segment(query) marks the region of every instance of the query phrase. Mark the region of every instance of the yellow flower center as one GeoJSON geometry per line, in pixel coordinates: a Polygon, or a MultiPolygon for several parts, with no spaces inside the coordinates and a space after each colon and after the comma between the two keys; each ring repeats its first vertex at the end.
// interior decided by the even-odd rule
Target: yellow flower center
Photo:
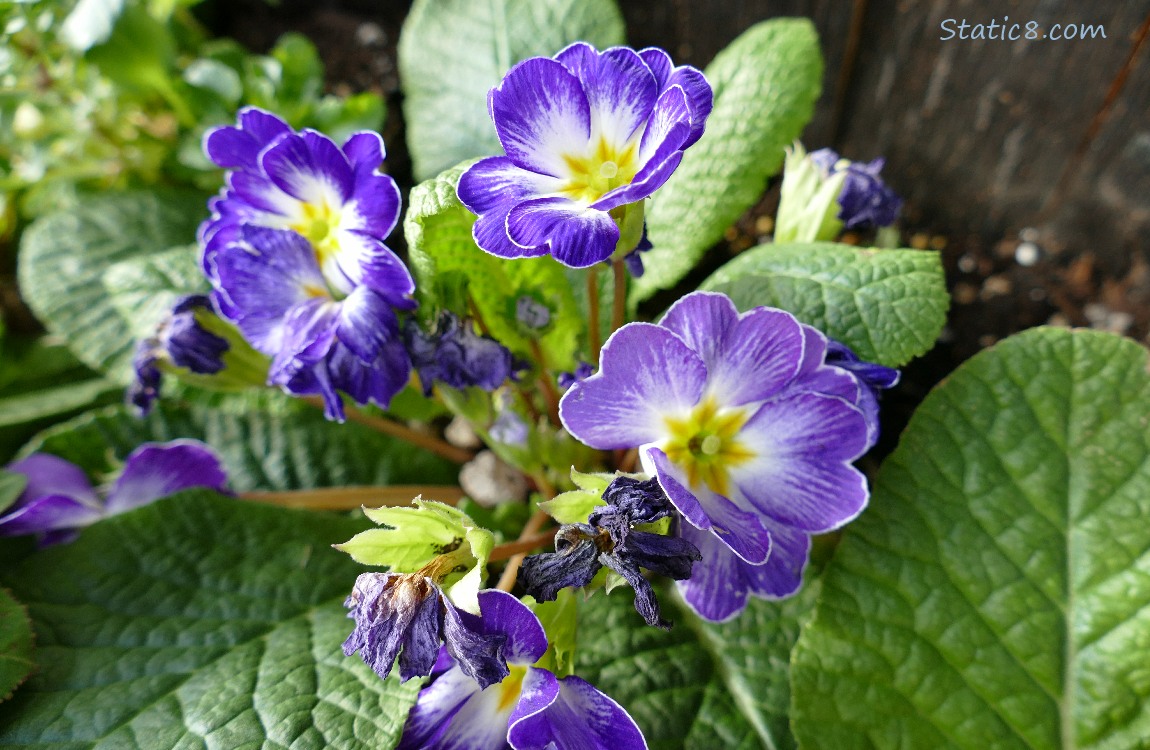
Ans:
{"type": "Polygon", "coordinates": [[[665,422],[671,436],[663,448],[670,461],[685,470],[690,486],[704,485],[718,494],[729,496],[730,486],[728,470],[755,457],[755,453],[738,439],[738,435],[749,416],[745,409],[721,409],[712,397],[706,397],[685,417],[666,417],[665,422]]]}
{"type": "Polygon", "coordinates": [[[559,192],[572,200],[589,204],[594,202],[614,188],[628,184],[633,180],[638,170],[638,140],[633,140],[620,149],[600,138],[597,145],[589,154],[581,156],[564,155],[564,161],[570,171],[567,182],[559,192]]]}
{"type": "Polygon", "coordinates": [[[289,227],[310,241],[315,249],[318,263],[322,269],[327,257],[338,250],[337,235],[336,230],[341,222],[338,210],[330,205],[326,199],[319,204],[305,203],[301,205],[301,217],[289,227]]]}
{"type": "Polygon", "coordinates": [[[510,709],[519,699],[522,689],[522,683],[526,674],[527,667],[508,665],[510,673],[501,683],[493,687],[499,691],[498,711],[502,712],[510,709]]]}

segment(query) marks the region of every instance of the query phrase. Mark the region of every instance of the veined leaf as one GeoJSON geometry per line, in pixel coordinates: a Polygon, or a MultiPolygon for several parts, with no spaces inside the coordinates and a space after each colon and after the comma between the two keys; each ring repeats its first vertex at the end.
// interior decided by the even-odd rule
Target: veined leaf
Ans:
{"type": "Polygon", "coordinates": [[[18,602],[4,589],[0,589],[0,701],[6,701],[34,669],[32,634],[31,624],[23,606],[18,602]]]}

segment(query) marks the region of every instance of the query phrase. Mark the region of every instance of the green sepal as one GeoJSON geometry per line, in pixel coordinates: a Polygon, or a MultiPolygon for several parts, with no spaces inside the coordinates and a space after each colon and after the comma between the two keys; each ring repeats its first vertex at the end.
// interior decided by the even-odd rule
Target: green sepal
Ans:
{"type": "Polygon", "coordinates": [[[774,238],[776,243],[790,243],[834,240],[843,229],[843,224],[837,217],[840,210],[838,199],[847,176],[845,169],[827,178],[811,159],[801,144],[797,142],[786,151],[784,176],[780,191],[780,200],[774,238]]]}
{"type": "Polygon", "coordinates": [[[228,343],[228,348],[221,357],[225,367],[215,374],[199,374],[165,359],[158,363],[162,370],[189,384],[209,390],[224,391],[234,391],[266,386],[271,359],[250,346],[237,328],[207,309],[196,309],[193,314],[198,324],[206,331],[222,338],[228,343]]]}
{"type": "Polygon", "coordinates": [[[19,473],[0,469],[0,512],[3,512],[13,505],[23,492],[27,484],[27,477],[19,473]]]}

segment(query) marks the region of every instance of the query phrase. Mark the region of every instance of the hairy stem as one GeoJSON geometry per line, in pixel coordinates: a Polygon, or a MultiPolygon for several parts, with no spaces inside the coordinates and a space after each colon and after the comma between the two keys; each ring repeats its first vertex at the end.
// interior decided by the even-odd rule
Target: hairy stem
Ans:
{"type": "Polygon", "coordinates": [[[553,542],[554,536],[554,529],[538,533],[526,538],[494,546],[489,557],[489,562],[494,562],[518,556],[522,556],[538,548],[546,546],[553,542]]]}

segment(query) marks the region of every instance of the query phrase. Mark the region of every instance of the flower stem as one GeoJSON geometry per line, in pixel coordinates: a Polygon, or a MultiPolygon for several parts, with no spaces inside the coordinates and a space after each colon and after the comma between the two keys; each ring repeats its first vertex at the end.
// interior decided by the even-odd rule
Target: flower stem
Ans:
{"type": "MultiPolygon", "coordinates": [[[[519,568],[525,556],[525,552],[520,552],[510,557],[497,585],[498,589],[508,592],[512,590],[516,582],[519,568]]],[[[546,524],[550,517],[544,510],[537,510],[525,525],[517,541],[526,543],[539,534],[541,528],[546,524]]],[[[533,549],[533,545],[527,549],[533,549]]]]}
{"type": "MultiPolygon", "coordinates": [[[[378,432],[404,440],[455,463],[465,463],[474,457],[474,452],[456,447],[433,435],[417,431],[398,421],[383,417],[376,417],[361,412],[353,408],[346,413],[347,419],[364,425],[378,432]]],[[[321,397],[309,396],[302,399],[308,403],[319,408],[324,408],[321,397]]]]}
{"type": "Polygon", "coordinates": [[[598,364],[600,346],[599,301],[598,266],[596,265],[588,269],[587,280],[588,308],[588,339],[590,359],[592,364],[598,364]]]}
{"type": "Polygon", "coordinates": [[[530,338],[530,346],[532,354],[539,366],[540,370],[539,384],[545,401],[547,405],[548,415],[552,423],[557,427],[562,426],[559,416],[559,396],[555,386],[555,379],[547,366],[544,353],[538,340],[530,338]]]}
{"type": "Polygon", "coordinates": [[[611,328],[612,333],[620,328],[625,321],[626,311],[627,282],[628,278],[625,262],[621,259],[615,259],[612,264],[612,268],[614,276],[613,301],[611,328]]]}
{"type": "Polygon", "coordinates": [[[529,537],[494,546],[489,557],[489,562],[494,562],[522,555],[535,549],[546,546],[554,540],[554,529],[537,533],[529,537]]]}
{"type": "Polygon", "coordinates": [[[408,506],[416,496],[422,496],[453,506],[463,497],[463,492],[459,487],[448,485],[394,485],[381,487],[369,486],[328,488],[292,491],[256,491],[240,493],[239,497],[244,500],[293,508],[316,510],[350,510],[362,507],[399,507],[408,506]]]}

